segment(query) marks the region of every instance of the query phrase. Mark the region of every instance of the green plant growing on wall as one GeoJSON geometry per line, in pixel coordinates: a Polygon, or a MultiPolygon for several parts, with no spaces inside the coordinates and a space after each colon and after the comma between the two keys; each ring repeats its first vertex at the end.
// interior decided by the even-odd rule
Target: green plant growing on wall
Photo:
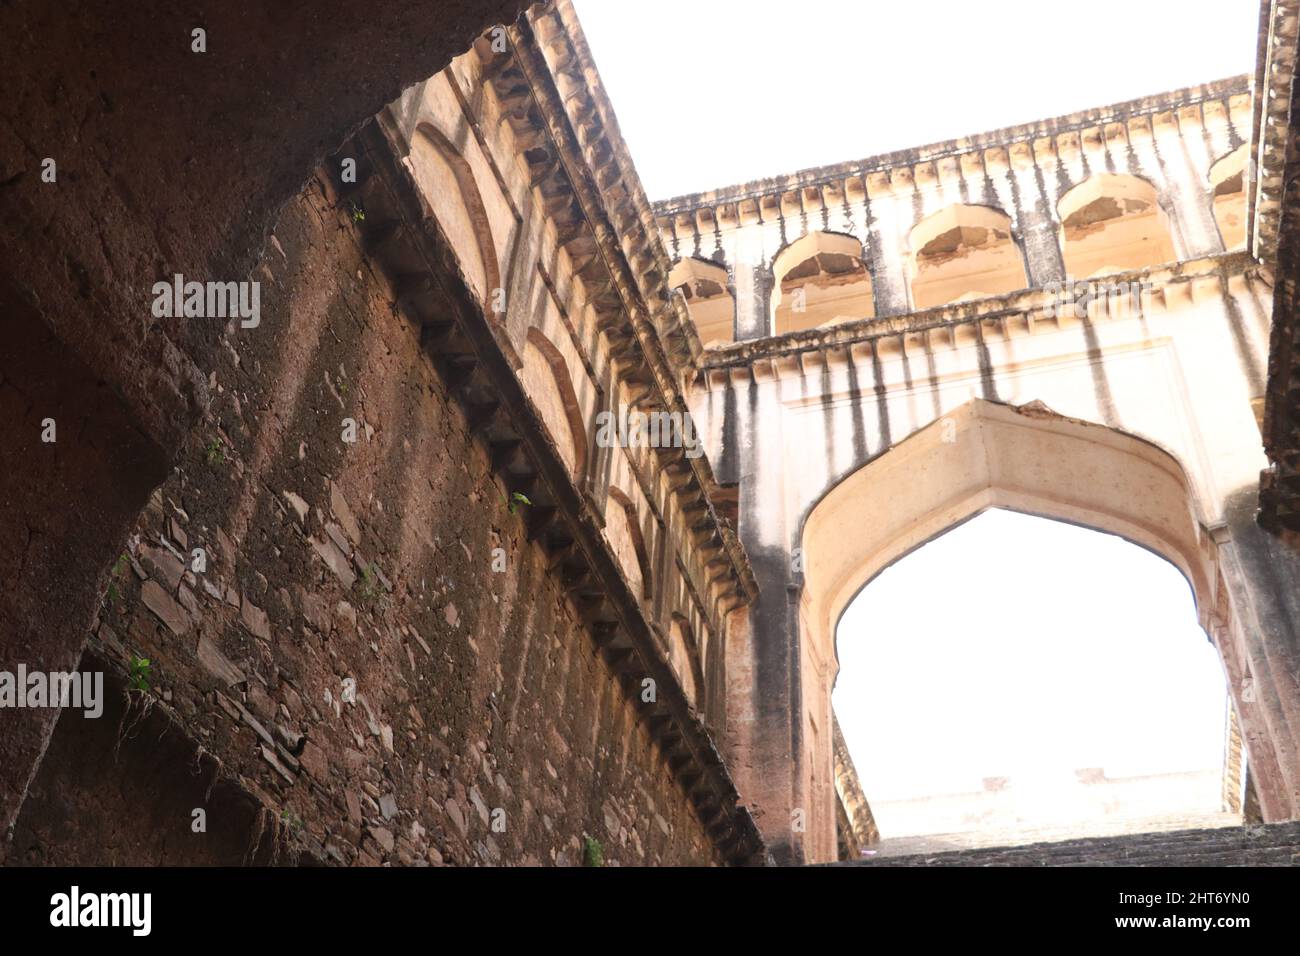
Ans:
{"type": "Polygon", "coordinates": [[[145,692],[150,691],[151,687],[149,680],[151,669],[151,659],[133,656],[130,662],[128,672],[128,682],[132,688],[145,692]]]}
{"type": "Polygon", "coordinates": [[[583,867],[604,867],[603,847],[600,841],[590,836],[584,836],[583,845],[583,867]]]}
{"type": "Polygon", "coordinates": [[[205,453],[205,457],[209,465],[223,465],[226,459],[224,446],[219,439],[214,439],[206,446],[205,453]]]}
{"type": "Polygon", "coordinates": [[[508,507],[510,514],[515,514],[520,506],[531,506],[532,502],[527,496],[520,492],[513,492],[507,500],[508,507]]]}
{"type": "Polygon", "coordinates": [[[351,218],[354,223],[359,223],[365,220],[366,217],[364,209],[355,202],[350,202],[350,212],[351,218]]]}
{"type": "Polygon", "coordinates": [[[290,809],[287,808],[282,811],[281,817],[281,821],[284,826],[294,834],[300,833],[304,826],[302,819],[290,809]]]}
{"type": "Polygon", "coordinates": [[[129,557],[124,551],[115,562],[111,571],[111,575],[106,594],[106,598],[110,604],[119,602],[122,596],[117,584],[117,579],[126,569],[129,563],[129,557]]]}
{"type": "Polygon", "coordinates": [[[363,606],[370,607],[377,605],[382,608],[386,606],[387,598],[379,573],[377,562],[371,561],[362,571],[357,584],[357,592],[359,601],[363,606]]]}

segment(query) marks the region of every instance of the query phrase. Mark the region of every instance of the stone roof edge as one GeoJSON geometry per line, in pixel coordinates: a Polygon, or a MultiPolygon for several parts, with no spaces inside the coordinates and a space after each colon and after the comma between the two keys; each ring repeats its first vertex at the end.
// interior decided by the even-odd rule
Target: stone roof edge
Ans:
{"type": "Polygon", "coordinates": [[[1249,73],[1237,76],[985,132],[843,162],[808,168],[789,173],[655,201],[653,207],[658,217],[789,191],[793,189],[937,159],[974,150],[998,147],[1128,118],[1165,111],[1251,91],[1252,85],[1249,73]]]}
{"type": "Polygon", "coordinates": [[[1280,232],[1283,227],[1283,194],[1291,134],[1289,125],[1297,54],[1297,24],[1300,19],[1300,0],[1261,0],[1260,27],[1255,84],[1257,92],[1253,106],[1254,117],[1252,133],[1251,156],[1255,171],[1248,198],[1248,246],[1259,261],[1269,263],[1276,257],[1280,232]]]}
{"type": "MultiPolygon", "coordinates": [[[[590,147],[579,134],[571,98],[566,100],[549,65],[543,70],[551,88],[549,96],[537,99],[537,106],[545,112],[552,111],[555,100],[563,104],[553,122],[562,120],[577,149],[568,149],[556,138],[556,147],[570,154],[573,165],[586,170],[596,196],[605,208],[600,211],[619,240],[619,250],[606,246],[606,252],[623,261],[622,273],[631,279],[647,313],[644,320],[652,334],[635,336],[653,376],[662,407],[688,416],[684,393],[685,384],[698,374],[699,339],[680,299],[667,285],[671,261],[663,244],[655,218],[617,126],[612,107],[599,82],[596,68],[570,0],[556,0],[552,8],[535,4],[527,16],[535,23],[549,12],[558,18],[565,39],[587,78],[586,91],[601,123],[595,138],[608,145],[620,172],[619,181],[631,196],[640,233],[631,237],[610,208],[606,188],[597,183],[582,149],[590,147]],[[684,359],[663,340],[669,334],[694,337],[694,353],[684,359]],[[663,316],[671,311],[678,323],[671,333],[662,328],[663,316]],[[637,268],[637,259],[648,255],[657,268],[637,268]]],[[[707,456],[690,457],[682,447],[659,450],[680,471],[691,473],[699,501],[723,543],[734,578],[749,604],[758,596],[757,582],[749,558],[734,531],[717,513],[708,491],[718,483],[707,456]]],[[[533,31],[535,47],[552,41],[533,31]]],[[[628,309],[631,326],[637,326],[633,310],[628,309]]],[[[543,73],[539,62],[529,72],[543,73]]]]}
{"type": "Polygon", "coordinates": [[[1260,52],[1257,77],[1268,84],[1257,98],[1252,153],[1256,171],[1255,182],[1248,199],[1248,242],[1261,263],[1274,269],[1278,279],[1274,295],[1268,371],[1261,431],[1270,466],[1261,472],[1258,523],[1294,546],[1300,543],[1300,480],[1297,476],[1297,450],[1300,446],[1300,424],[1294,411],[1300,379],[1296,356],[1300,353],[1300,324],[1297,319],[1295,276],[1300,255],[1300,206],[1293,191],[1289,196],[1285,185],[1297,176],[1300,158],[1292,144],[1295,133],[1292,96],[1300,36],[1300,0],[1262,0],[1260,52]]]}

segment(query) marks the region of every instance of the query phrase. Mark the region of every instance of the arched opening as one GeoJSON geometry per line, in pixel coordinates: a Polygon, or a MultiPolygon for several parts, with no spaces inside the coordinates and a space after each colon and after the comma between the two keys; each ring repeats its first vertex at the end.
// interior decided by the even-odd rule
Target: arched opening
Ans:
{"type": "Polygon", "coordinates": [[[911,282],[914,309],[921,310],[951,303],[1005,294],[1026,287],[1026,276],[1022,254],[1014,239],[1011,219],[1000,210],[984,206],[959,204],[944,208],[918,223],[909,235],[911,282]]]}
{"type": "Polygon", "coordinates": [[[669,274],[669,286],[682,292],[702,345],[706,346],[726,344],[734,340],[735,305],[733,296],[728,289],[728,277],[726,269],[715,263],[691,257],[678,260],[669,274]]]}
{"type": "Polygon", "coordinates": [[[587,467],[587,445],[582,413],[566,361],[558,349],[539,328],[532,327],[527,334],[522,371],[523,381],[530,398],[537,407],[566,465],[576,481],[581,481],[587,467]]]}
{"type": "Polygon", "coordinates": [[[606,512],[606,532],[622,567],[639,598],[647,599],[652,596],[652,584],[650,564],[637,509],[626,493],[616,486],[609,488],[610,506],[606,512]]]}
{"type": "Polygon", "coordinates": [[[1232,251],[1244,247],[1246,235],[1245,225],[1246,211],[1245,183],[1247,162],[1249,158],[1249,144],[1245,144],[1218,160],[1210,169],[1209,178],[1212,191],[1213,212],[1226,251],[1232,251]]]}
{"type": "Polygon", "coordinates": [[[670,626],[669,639],[669,660],[692,707],[698,711],[702,710],[705,702],[700,698],[705,686],[699,651],[688,623],[680,616],[675,615],[670,626]]]}
{"type": "Polygon", "coordinates": [[[1165,263],[1177,259],[1166,213],[1160,206],[1155,186],[1136,176],[1106,173],[1091,177],[1065,194],[1058,203],[1062,251],[1067,275],[1082,278],[1140,269],[1165,263]]]}
{"type": "Polygon", "coordinates": [[[460,259],[465,275],[490,315],[490,298],[494,290],[501,287],[498,265],[487,214],[470,166],[442,133],[430,124],[422,123],[412,140],[410,153],[406,160],[429,207],[460,259]]]}
{"type": "MultiPolygon", "coordinates": [[[[795,783],[795,798],[809,808],[804,853],[811,860],[834,859],[833,757],[824,728],[832,725],[831,695],[838,667],[834,637],[839,618],[862,587],[891,564],[955,526],[987,510],[999,508],[1067,522],[1117,536],[1156,553],[1175,566],[1192,587],[1199,622],[1225,651],[1237,713],[1242,713],[1240,664],[1233,643],[1237,628],[1218,570],[1218,546],[1196,518],[1200,506],[1181,466],[1171,455],[1146,441],[1109,428],[1059,416],[1037,403],[1018,408],[974,399],[843,478],[808,510],[798,538],[804,571],[798,610],[804,760],[795,783]]],[[[1277,759],[1267,739],[1255,739],[1249,755],[1261,778],[1276,776],[1277,759]]],[[[935,581],[934,594],[943,595],[945,582],[935,581]]]]}
{"type": "Polygon", "coordinates": [[[791,243],[776,256],[773,262],[772,324],[773,334],[778,335],[850,321],[874,317],[874,303],[870,277],[862,255],[862,243],[853,236],[824,232],[812,232],[791,243]]]}
{"type": "Polygon", "coordinates": [[[1136,831],[1235,824],[1240,821],[1240,799],[1225,790],[1225,780],[1240,780],[1225,744],[1231,735],[1222,663],[1201,627],[1187,582],[1171,563],[1120,538],[1056,521],[995,508],[950,529],[882,571],[852,600],[837,627],[838,672],[833,707],[884,843],[881,852],[1018,843],[1136,831]],[[929,600],[938,588],[944,600],[929,600]]]}

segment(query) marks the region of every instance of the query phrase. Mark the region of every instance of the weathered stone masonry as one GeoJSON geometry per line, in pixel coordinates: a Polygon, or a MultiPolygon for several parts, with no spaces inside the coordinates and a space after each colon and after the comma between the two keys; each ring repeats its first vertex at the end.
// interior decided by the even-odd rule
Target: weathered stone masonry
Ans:
{"type": "MultiPolygon", "coordinates": [[[[583,834],[605,841],[607,859],[623,862],[745,862],[758,851],[757,838],[710,735],[725,730],[723,632],[729,615],[752,596],[752,577],[735,537],[710,504],[708,465],[679,449],[596,449],[589,438],[596,409],[681,404],[674,365],[691,355],[680,308],[671,304],[660,261],[636,245],[649,207],[639,190],[626,208],[592,185],[583,162],[560,167],[554,157],[579,148],[553,84],[577,60],[560,56],[575,25],[542,12],[510,33],[516,53],[500,59],[487,41],[428,84],[419,85],[344,148],[280,222],[255,277],[263,283],[263,322],[255,331],[230,328],[208,382],[214,410],[190,437],[187,459],[160,491],[117,566],[95,651],[124,671],[136,657],[151,660],[180,733],[195,737],[195,770],[214,760],[213,780],[236,779],[286,852],[342,862],[563,862],[577,859],[583,834]],[[550,125],[525,116],[526,149],[503,121],[521,82],[528,97],[551,97],[550,125]],[[196,545],[210,552],[209,568],[192,574],[180,563],[196,545]],[[660,313],[655,327],[637,316],[650,302],[660,313]],[[345,681],[356,680],[356,703],[343,699],[345,681]],[[360,172],[356,183],[341,173],[345,159],[360,172]],[[542,56],[531,30],[549,34],[542,56]],[[355,422],[356,445],[340,435],[355,422]]],[[[18,844],[29,857],[56,859],[69,817],[36,798],[20,819],[18,844]]],[[[52,760],[34,794],[51,795],[75,768],[52,760]]],[[[184,834],[190,813],[178,805],[155,814],[184,834]]],[[[240,853],[254,857],[265,836],[260,826],[240,853]]],[[[135,851],[147,860],[157,843],[138,833],[135,851]]],[[[583,125],[587,148],[608,146],[583,125]]]]}
{"type": "MultiPolygon", "coordinates": [[[[13,3],[0,10],[0,57],[6,64],[6,96],[0,107],[0,309],[7,346],[0,354],[5,417],[0,491],[5,591],[0,601],[0,664],[11,671],[18,661],[50,671],[74,667],[128,528],[173,461],[208,400],[204,382],[221,330],[213,324],[153,320],[146,305],[149,283],[175,272],[202,278],[245,279],[269,247],[263,247],[279,209],[302,187],[315,163],[403,88],[439,69],[489,24],[514,18],[520,3],[392,0],[369,4],[291,2],[255,10],[201,1],[184,9],[148,0],[130,5],[13,3]],[[31,438],[45,416],[60,421],[60,443],[45,446],[31,438]],[[190,30],[205,27],[211,41],[202,59],[190,52],[190,30]],[[45,157],[58,161],[57,185],[40,181],[45,157]]],[[[51,711],[7,713],[0,746],[0,829],[7,835],[54,726],[51,711]]]]}
{"type": "Polygon", "coordinates": [[[1297,396],[1300,392],[1300,322],[1297,318],[1296,277],[1300,262],[1300,208],[1295,191],[1298,161],[1294,97],[1297,48],[1300,37],[1300,5],[1292,0],[1263,0],[1257,69],[1253,151],[1259,172],[1250,195],[1254,253],[1262,262],[1276,261],[1279,280],[1273,306],[1266,400],[1263,411],[1262,431],[1271,466],[1261,475],[1260,523],[1294,544],[1300,529],[1300,417],[1297,413],[1297,396]]]}
{"type": "MultiPolygon", "coordinates": [[[[717,858],[670,775],[662,770],[645,726],[593,647],[541,549],[527,539],[525,508],[512,514],[483,445],[421,350],[418,332],[394,310],[345,212],[330,205],[315,182],[282,216],[272,242],[276,257],[262,271],[266,315],[257,333],[235,334],[210,377],[214,410],[193,435],[184,459],[154,496],[133,533],[94,642],[97,651],[125,669],[132,654],[152,660],[152,682],[194,740],[263,801],[283,825],[289,847],[301,839],[319,858],[340,862],[577,863],[585,833],[603,840],[608,858],[629,863],[708,863],[717,858]],[[196,575],[185,569],[194,546],[209,550],[208,571],[196,575]],[[361,425],[355,446],[339,441],[345,416],[361,425]],[[489,572],[495,547],[505,549],[505,572],[489,572]],[[356,704],[343,703],[343,679],[356,680],[356,704]],[[492,833],[489,813],[504,809],[505,832],[492,833]]],[[[190,833],[190,809],[178,796],[172,814],[141,818],[141,830],[115,844],[99,840],[93,821],[132,819],[130,806],[86,819],[66,795],[50,800],[65,775],[77,776],[74,752],[48,762],[19,822],[16,846],[22,858],[43,862],[154,862],[149,831],[160,826],[170,835],[163,861],[202,859],[208,837],[190,833]]],[[[160,744],[126,716],[123,746],[140,753],[160,744]]]]}

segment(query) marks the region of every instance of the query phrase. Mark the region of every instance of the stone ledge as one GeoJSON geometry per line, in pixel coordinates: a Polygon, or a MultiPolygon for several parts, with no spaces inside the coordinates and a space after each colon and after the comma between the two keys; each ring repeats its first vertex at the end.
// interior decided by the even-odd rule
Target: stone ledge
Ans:
{"type": "Polygon", "coordinates": [[[835,866],[1137,866],[1143,867],[1253,865],[1300,865],[1300,822],[1275,824],[1190,830],[1038,843],[1021,846],[987,848],[895,857],[880,857],[829,864],[835,866]]]}
{"type": "MultiPolygon", "coordinates": [[[[846,322],[831,327],[805,330],[782,335],[742,341],[708,349],[700,361],[700,381],[710,382],[718,370],[733,369],[769,360],[801,361],[809,353],[841,351],[860,344],[868,348],[882,340],[897,339],[897,351],[936,350],[961,346],[963,339],[974,340],[974,326],[978,325],[984,340],[1011,339],[1079,325],[1079,318],[1051,315],[1048,307],[1056,297],[1041,289],[1027,289],[1008,294],[901,315],[846,322]]],[[[1098,285],[1150,282],[1150,294],[1141,296],[1140,307],[1128,314],[1111,316],[1102,298],[1095,299],[1087,313],[1093,324],[1118,319],[1140,319],[1156,312],[1172,311],[1223,293],[1231,280],[1238,276],[1252,277],[1271,286],[1272,278],[1268,271],[1255,266],[1248,253],[1236,252],[1201,259],[1109,275],[1088,282],[1098,285]]]]}

